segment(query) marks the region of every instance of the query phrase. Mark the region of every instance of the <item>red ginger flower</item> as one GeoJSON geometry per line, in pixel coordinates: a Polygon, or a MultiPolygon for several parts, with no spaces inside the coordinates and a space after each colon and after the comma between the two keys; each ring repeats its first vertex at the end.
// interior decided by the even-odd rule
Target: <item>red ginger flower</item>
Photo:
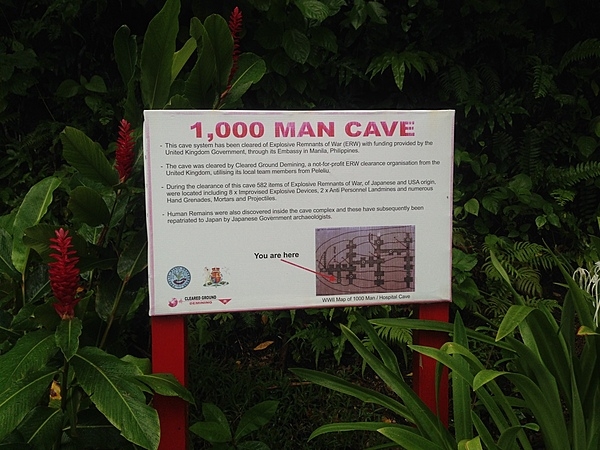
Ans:
{"type": "Polygon", "coordinates": [[[79,285],[79,276],[80,272],[76,265],[79,259],[76,255],[76,251],[72,249],[72,239],[67,231],[62,228],[55,231],[56,237],[50,239],[51,244],[50,248],[57,251],[49,256],[56,260],[48,264],[49,268],[49,275],[51,288],[57,300],[53,305],[56,311],[62,319],[70,319],[74,317],[74,308],[79,301],[76,297],[77,290],[79,285]]]}
{"type": "Polygon", "coordinates": [[[242,28],[242,13],[236,5],[231,14],[228,24],[234,43],[232,57],[232,65],[229,76],[226,90],[220,95],[222,100],[229,92],[231,88],[231,83],[236,72],[237,72],[240,53],[240,35],[242,28]]]}
{"type": "Polygon", "coordinates": [[[115,158],[115,166],[118,172],[120,181],[122,183],[128,179],[132,170],[134,159],[134,154],[133,150],[135,145],[135,142],[132,135],[133,131],[130,124],[126,119],[121,119],[119,127],[119,136],[117,140],[117,148],[115,158]]]}

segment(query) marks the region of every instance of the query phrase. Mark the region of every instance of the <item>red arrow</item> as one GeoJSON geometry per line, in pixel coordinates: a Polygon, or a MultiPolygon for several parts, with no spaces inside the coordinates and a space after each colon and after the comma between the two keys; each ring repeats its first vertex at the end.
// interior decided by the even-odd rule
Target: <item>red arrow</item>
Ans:
{"type": "Polygon", "coordinates": [[[308,268],[302,266],[284,259],[281,259],[282,262],[286,263],[304,270],[308,271],[324,278],[331,282],[332,282],[336,281],[336,277],[334,275],[330,275],[325,273],[317,272],[308,268]]]}

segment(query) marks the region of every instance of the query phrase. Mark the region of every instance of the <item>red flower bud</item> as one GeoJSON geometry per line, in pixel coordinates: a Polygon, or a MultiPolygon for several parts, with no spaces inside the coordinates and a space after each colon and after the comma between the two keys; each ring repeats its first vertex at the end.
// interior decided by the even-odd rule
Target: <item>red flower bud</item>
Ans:
{"type": "Polygon", "coordinates": [[[115,158],[115,166],[119,174],[120,182],[123,183],[129,178],[132,170],[134,159],[134,150],[135,142],[132,135],[133,131],[128,121],[124,119],[121,119],[119,127],[119,136],[117,140],[117,148],[115,158]]]}
{"type": "Polygon", "coordinates": [[[79,284],[79,276],[80,272],[76,265],[79,259],[76,255],[76,251],[72,249],[72,238],[68,235],[68,231],[61,228],[55,231],[56,237],[50,239],[51,244],[50,248],[57,251],[49,256],[56,260],[48,264],[49,270],[50,286],[57,301],[53,305],[55,309],[62,319],[70,319],[74,317],[74,308],[79,301],[76,297],[77,291],[79,284]]]}
{"type": "Polygon", "coordinates": [[[231,83],[236,72],[237,72],[240,53],[240,35],[242,28],[242,13],[236,5],[231,14],[228,24],[234,43],[232,57],[232,66],[230,72],[226,90],[220,95],[221,101],[228,94],[231,88],[231,83]]]}

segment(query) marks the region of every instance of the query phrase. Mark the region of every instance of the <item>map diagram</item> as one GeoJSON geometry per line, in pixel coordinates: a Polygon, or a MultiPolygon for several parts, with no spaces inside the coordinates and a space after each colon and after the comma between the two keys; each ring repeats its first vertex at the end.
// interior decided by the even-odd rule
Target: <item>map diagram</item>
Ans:
{"type": "Polygon", "coordinates": [[[320,228],[315,230],[316,260],[317,271],[332,276],[331,281],[323,277],[316,277],[316,296],[340,294],[404,292],[411,292],[415,290],[414,276],[415,262],[415,225],[410,225],[396,226],[333,228],[320,228]]]}

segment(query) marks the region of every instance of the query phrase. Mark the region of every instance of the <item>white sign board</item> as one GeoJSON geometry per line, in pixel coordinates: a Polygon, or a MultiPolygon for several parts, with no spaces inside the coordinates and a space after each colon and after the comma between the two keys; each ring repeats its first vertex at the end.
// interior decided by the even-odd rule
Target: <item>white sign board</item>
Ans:
{"type": "Polygon", "coordinates": [[[145,112],[144,144],[149,251],[150,315],[166,315],[278,309],[451,301],[452,187],[454,111],[268,111],[154,110],[145,112]]]}

